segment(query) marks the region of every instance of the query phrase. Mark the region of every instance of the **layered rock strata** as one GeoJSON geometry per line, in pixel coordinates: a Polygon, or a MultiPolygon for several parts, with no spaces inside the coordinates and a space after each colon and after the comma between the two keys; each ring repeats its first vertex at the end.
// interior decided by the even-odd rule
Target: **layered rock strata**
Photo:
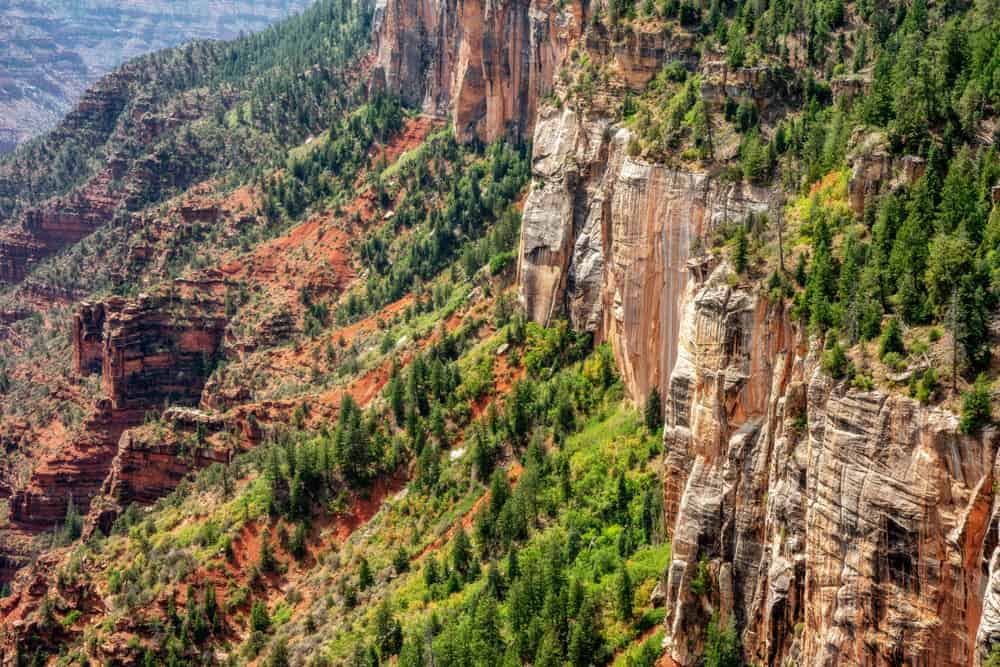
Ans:
{"type": "MultiPolygon", "coordinates": [[[[100,372],[105,398],[100,399],[70,445],[36,463],[29,482],[11,496],[11,521],[30,530],[45,530],[62,521],[70,501],[83,512],[105,484],[119,453],[128,454],[118,465],[129,471],[144,462],[165,462],[159,450],[122,444],[123,434],[142,423],[149,412],[157,413],[166,404],[195,405],[200,401],[201,392],[219,354],[226,323],[223,302],[214,283],[152,295],[143,295],[133,301],[115,297],[96,304],[83,304],[77,312],[72,333],[75,365],[80,374],[100,372]]],[[[141,500],[156,492],[141,489],[157,485],[136,481],[131,499],[141,500]]],[[[160,484],[164,488],[176,483],[172,478],[160,484]]]]}
{"type": "Polygon", "coordinates": [[[665,398],[665,509],[673,540],[673,558],[667,578],[667,655],[678,665],[698,664],[706,624],[714,612],[741,630],[745,659],[755,664],[969,665],[975,652],[988,557],[995,559],[996,528],[989,529],[998,434],[991,429],[974,438],[960,435],[955,415],[882,390],[861,391],[820,372],[817,351],[809,349],[780,304],[770,304],[752,290],[728,287],[724,265],[707,280],[689,284],[675,366],[665,398]]]}

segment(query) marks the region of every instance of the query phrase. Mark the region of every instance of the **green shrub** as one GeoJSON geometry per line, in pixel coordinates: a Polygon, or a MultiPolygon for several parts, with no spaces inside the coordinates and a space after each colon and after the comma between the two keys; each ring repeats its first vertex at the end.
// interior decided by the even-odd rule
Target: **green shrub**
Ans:
{"type": "Polygon", "coordinates": [[[883,363],[891,370],[897,372],[903,370],[906,366],[905,360],[897,352],[893,351],[885,354],[882,358],[883,363]]]}
{"type": "Polygon", "coordinates": [[[970,434],[975,432],[992,421],[991,392],[991,386],[985,374],[980,374],[971,390],[962,395],[962,412],[960,422],[960,431],[964,434],[970,434]]]}
{"type": "Polygon", "coordinates": [[[694,595],[701,597],[707,594],[711,591],[711,576],[709,570],[707,558],[703,556],[699,561],[695,577],[692,578],[690,585],[691,590],[694,595]]]}
{"type": "Polygon", "coordinates": [[[843,379],[847,376],[850,362],[843,347],[838,341],[829,350],[824,353],[822,361],[822,368],[824,372],[833,378],[838,380],[843,379]]]}
{"type": "Polygon", "coordinates": [[[501,273],[515,261],[515,254],[511,251],[505,251],[493,256],[490,261],[489,266],[491,275],[495,276],[501,273]]]}

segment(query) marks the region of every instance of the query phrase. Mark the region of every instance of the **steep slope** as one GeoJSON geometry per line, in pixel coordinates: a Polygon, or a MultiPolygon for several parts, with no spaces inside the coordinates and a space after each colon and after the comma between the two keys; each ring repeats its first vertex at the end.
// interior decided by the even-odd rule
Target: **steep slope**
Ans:
{"type": "MultiPolygon", "coordinates": [[[[12,514],[1,570],[14,584],[1,606],[3,659],[192,663],[467,665],[985,665],[998,661],[997,429],[992,423],[1000,220],[996,153],[1000,22],[990,3],[646,3],[400,2],[350,12],[373,44],[349,48],[309,90],[333,111],[304,119],[234,88],[239,102],[206,121],[248,145],[265,135],[269,150],[242,153],[139,203],[128,222],[87,230],[24,268],[9,293],[9,432],[15,464],[2,469],[12,514]],[[120,249],[114,276],[87,266],[84,289],[118,290],[73,307],[72,370],[55,364],[67,313],[41,285],[55,270],[104,245],[120,249]],[[91,406],[72,417],[19,410],[34,375],[49,376],[45,405],[91,406]],[[103,409],[132,415],[115,442],[83,439],[103,409]],[[68,488],[90,503],[82,520],[68,488]],[[53,545],[38,535],[61,519],[53,545]]],[[[352,29],[328,40],[323,22],[307,20],[254,52],[270,65],[228,73],[226,57],[206,60],[195,78],[211,91],[255,81],[273,66],[289,72],[358,35],[352,29]]],[[[42,169],[43,196],[82,197],[98,171],[83,165],[72,184],[42,169]]],[[[11,196],[7,204],[24,232],[37,214],[11,196]]],[[[24,153],[16,187],[29,194],[28,165],[41,156],[24,153]]],[[[95,152],[117,144],[105,129],[87,139],[95,152]]]]}
{"type": "Polygon", "coordinates": [[[214,2],[207,0],[166,5],[150,2],[121,2],[110,0],[83,3],[19,1],[6,3],[0,15],[0,40],[5,44],[0,69],[0,155],[13,150],[15,146],[55,126],[92,84],[127,60],[193,39],[232,39],[245,32],[257,31],[309,5],[303,0],[272,0],[268,2],[214,2]]]}

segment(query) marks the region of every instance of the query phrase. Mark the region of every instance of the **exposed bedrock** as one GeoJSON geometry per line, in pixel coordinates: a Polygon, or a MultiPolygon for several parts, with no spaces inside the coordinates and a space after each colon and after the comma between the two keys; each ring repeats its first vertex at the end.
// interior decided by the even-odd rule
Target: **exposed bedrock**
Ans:
{"type": "MultiPolygon", "coordinates": [[[[165,404],[196,405],[220,349],[226,321],[223,300],[217,296],[214,283],[190,287],[182,293],[171,290],[155,295],[143,295],[133,301],[115,297],[99,303],[80,305],[72,329],[75,367],[79,373],[101,372],[104,397],[93,406],[91,413],[67,445],[38,461],[25,488],[15,489],[11,497],[11,521],[28,530],[46,530],[62,521],[70,501],[83,512],[103,487],[121,450],[129,455],[119,466],[131,471],[143,462],[155,465],[166,463],[155,447],[143,449],[119,444],[127,430],[142,424],[149,412],[158,413],[165,404]]],[[[125,499],[146,500],[155,490],[124,494],[125,499]]],[[[140,481],[132,485],[138,489],[156,485],[140,481]]],[[[165,487],[177,483],[172,478],[160,486],[165,487]]]]}
{"type": "Polygon", "coordinates": [[[595,332],[599,340],[610,340],[630,394],[637,399],[644,398],[654,386],[664,387],[677,355],[682,299],[690,272],[688,264],[708,233],[722,225],[743,221],[751,213],[762,214],[772,209],[772,191],[742,183],[723,182],[706,175],[643,162],[626,156],[629,133],[600,118],[580,118],[574,111],[549,109],[540,116],[534,133],[533,184],[524,208],[519,269],[520,296],[530,318],[545,323],[558,316],[568,316],[577,328],[595,332]]]}
{"type": "Polygon", "coordinates": [[[705,628],[713,612],[740,628],[746,661],[764,665],[970,665],[976,652],[977,639],[998,631],[995,619],[978,626],[996,540],[992,508],[997,432],[989,429],[977,437],[960,436],[955,415],[882,390],[861,391],[830,379],[818,369],[818,351],[810,350],[783,310],[750,291],[727,286],[725,264],[704,281],[693,280],[688,286],[679,338],[677,362],[667,391],[664,468],[666,513],[673,540],[673,559],[667,574],[667,654],[678,665],[698,664],[705,628]],[[707,575],[708,594],[692,582],[707,575]]]}

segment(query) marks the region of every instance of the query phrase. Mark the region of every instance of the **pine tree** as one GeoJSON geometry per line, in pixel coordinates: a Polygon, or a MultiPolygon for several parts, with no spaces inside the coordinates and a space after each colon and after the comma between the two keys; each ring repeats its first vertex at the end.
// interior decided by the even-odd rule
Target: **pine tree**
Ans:
{"type": "Polygon", "coordinates": [[[571,633],[568,649],[567,659],[572,667],[587,667],[593,663],[603,641],[596,620],[596,605],[591,597],[587,595],[582,603],[571,633]]]}
{"type": "Polygon", "coordinates": [[[662,425],[663,419],[663,411],[662,400],[659,392],[658,387],[654,386],[650,392],[646,402],[644,414],[646,427],[652,433],[657,434],[662,425]]]}
{"type": "Polygon", "coordinates": [[[431,556],[425,564],[423,571],[423,577],[425,585],[429,588],[440,582],[439,576],[437,559],[435,557],[431,556]]]}
{"type": "Polygon", "coordinates": [[[559,667],[563,664],[562,659],[562,648],[561,643],[555,629],[551,627],[548,627],[540,642],[537,654],[534,661],[534,667],[559,667]]]}
{"type": "Polygon", "coordinates": [[[715,613],[709,623],[705,650],[704,667],[742,667],[741,655],[738,639],[734,628],[730,625],[720,630],[718,613],[715,613]]]}
{"type": "Polygon", "coordinates": [[[393,566],[397,574],[400,575],[408,571],[410,567],[410,556],[404,546],[400,545],[393,558],[393,566]]]}
{"type": "Polygon", "coordinates": [[[657,545],[662,543],[664,536],[663,506],[662,501],[663,495],[659,488],[646,488],[643,495],[642,510],[642,527],[647,543],[657,545]]]}
{"type": "Polygon", "coordinates": [[[886,355],[892,353],[901,355],[905,354],[905,348],[902,335],[902,331],[898,318],[890,317],[879,341],[879,359],[885,359],[886,355]]]}
{"type": "Polygon", "coordinates": [[[287,645],[287,641],[282,637],[277,639],[271,651],[268,663],[269,667],[289,667],[289,658],[287,645]]]}
{"type": "Polygon", "coordinates": [[[397,654],[402,648],[403,638],[401,626],[393,613],[388,599],[384,599],[377,609],[374,620],[374,646],[382,663],[387,663],[390,657],[397,654]]]}
{"type": "Polygon", "coordinates": [[[486,583],[484,589],[484,594],[489,595],[498,600],[503,600],[505,589],[505,583],[497,565],[496,561],[491,561],[487,570],[486,583]]]}
{"type": "Polygon", "coordinates": [[[266,633],[270,627],[270,619],[266,604],[264,601],[256,601],[252,604],[250,619],[250,626],[252,631],[266,633]]]}
{"type": "Polygon", "coordinates": [[[63,529],[63,536],[66,542],[71,542],[76,541],[82,535],[83,520],[76,508],[71,495],[70,497],[67,506],[63,529]]]}
{"type": "Polygon", "coordinates": [[[260,548],[258,560],[258,569],[263,573],[270,573],[275,571],[277,564],[276,560],[271,550],[270,541],[270,531],[264,530],[261,535],[260,548]]]}
{"type": "Polygon", "coordinates": [[[374,578],[369,564],[366,558],[362,557],[359,564],[358,577],[358,586],[359,590],[365,590],[371,586],[374,582],[374,578]]]}
{"type": "Polygon", "coordinates": [[[453,539],[451,553],[452,566],[456,572],[463,574],[468,574],[470,567],[470,562],[472,557],[471,544],[463,526],[459,525],[458,529],[453,539]]]}
{"type": "Polygon", "coordinates": [[[294,558],[300,560],[305,557],[307,552],[306,541],[307,530],[305,524],[301,522],[297,524],[290,543],[290,551],[294,558]]]}
{"type": "Polygon", "coordinates": [[[959,429],[963,434],[972,434],[992,421],[992,409],[991,405],[992,393],[988,377],[984,374],[980,374],[971,390],[962,395],[962,412],[959,429]]]}
{"type": "Polygon", "coordinates": [[[206,587],[204,596],[203,609],[203,614],[212,630],[216,630],[220,627],[221,621],[215,587],[213,584],[209,583],[206,587]]]}
{"type": "Polygon", "coordinates": [[[617,612],[620,619],[624,621],[628,621],[632,618],[633,610],[633,600],[634,592],[631,579],[628,573],[627,567],[622,563],[615,585],[615,597],[617,612]]]}

